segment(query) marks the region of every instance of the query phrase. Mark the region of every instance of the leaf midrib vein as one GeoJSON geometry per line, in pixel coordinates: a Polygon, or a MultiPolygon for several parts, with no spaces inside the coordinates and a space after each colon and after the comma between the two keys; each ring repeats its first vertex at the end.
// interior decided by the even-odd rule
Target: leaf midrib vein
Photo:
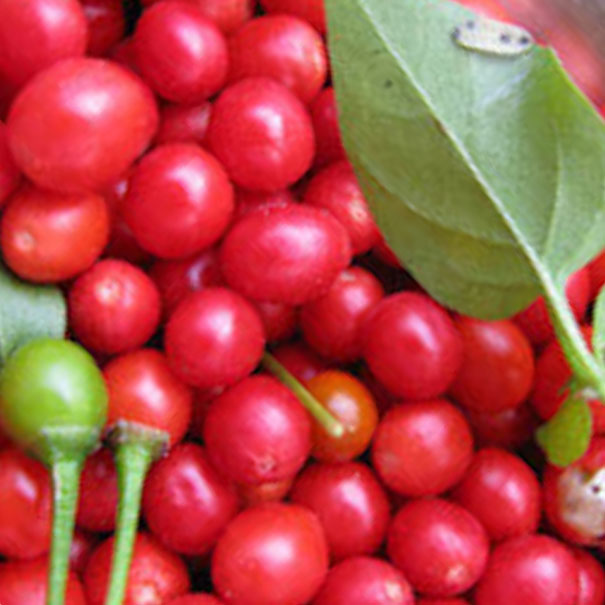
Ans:
{"type": "MultiPolygon", "coordinates": [[[[480,281],[462,273],[451,263],[448,260],[445,264],[461,278],[463,278],[473,283],[488,285],[492,287],[499,287],[512,290],[516,287],[527,287],[527,281],[518,281],[502,284],[500,280],[488,281],[484,280],[480,281]]],[[[461,233],[466,238],[490,245],[494,247],[512,247],[513,243],[504,242],[502,243],[491,240],[478,238],[475,235],[460,231],[435,221],[438,228],[457,234],[461,233]]],[[[363,156],[359,155],[356,159],[358,164],[363,166],[363,169],[370,174],[372,174],[371,166],[365,162],[363,156]]],[[[423,220],[427,220],[424,214],[419,213],[413,205],[405,204],[408,210],[423,220]]],[[[389,195],[393,195],[391,191],[376,179],[374,179],[376,182],[374,186],[379,187],[389,195]]],[[[378,223],[381,222],[380,214],[381,214],[380,206],[374,206],[373,209],[376,214],[378,223]]]]}
{"type": "Polygon", "coordinates": [[[545,258],[547,258],[556,231],[557,217],[562,199],[561,190],[562,192],[562,154],[560,138],[558,135],[558,129],[553,121],[552,125],[554,130],[557,134],[555,137],[556,143],[556,159],[557,165],[555,195],[555,199],[551,209],[548,226],[548,230],[543,242],[543,249],[542,253],[545,258]]]}

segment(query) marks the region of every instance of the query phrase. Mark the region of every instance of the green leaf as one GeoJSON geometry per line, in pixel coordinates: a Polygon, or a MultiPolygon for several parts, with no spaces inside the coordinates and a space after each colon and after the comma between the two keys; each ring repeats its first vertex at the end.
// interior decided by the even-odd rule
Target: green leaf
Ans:
{"type": "Polygon", "coordinates": [[[592,345],[594,353],[601,362],[601,363],[605,363],[605,286],[599,293],[593,307],[593,328],[592,345]]]}
{"type": "Polygon", "coordinates": [[[446,0],[326,0],[333,74],[345,147],[376,219],[392,249],[421,284],[439,301],[464,313],[487,319],[507,317],[527,306],[539,293],[562,291],[565,278],[605,246],[605,128],[596,111],[571,82],[551,50],[534,45],[526,54],[508,57],[470,51],[453,42],[452,32],[473,14],[446,0]]]}
{"type": "Polygon", "coordinates": [[[565,401],[555,416],[537,430],[536,435],[536,440],[547,456],[550,463],[560,467],[568,466],[582,457],[589,447],[592,434],[592,414],[589,406],[585,400],[577,397],[571,397],[565,401]]]}
{"type": "Polygon", "coordinates": [[[17,348],[30,341],[42,337],[63,338],[66,330],[66,306],[64,298],[60,290],[55,286],[36,285],[23,282],[18,279],[0,264],[0,368],[6,360],[17,348]]]}

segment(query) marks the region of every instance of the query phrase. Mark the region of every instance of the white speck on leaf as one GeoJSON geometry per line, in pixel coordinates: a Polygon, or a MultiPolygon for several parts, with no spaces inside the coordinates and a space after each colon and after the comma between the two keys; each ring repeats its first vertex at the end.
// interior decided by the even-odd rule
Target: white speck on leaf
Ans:
{"type": "Polygon", "coordinates": [[[535,42],[531,34],[523,28],[480,16],[469,20],[456,27],[452,34],[453,40],[464,49],[482,53],[507,57],[515,57],[526,53],[534,46],[535,42]]]}

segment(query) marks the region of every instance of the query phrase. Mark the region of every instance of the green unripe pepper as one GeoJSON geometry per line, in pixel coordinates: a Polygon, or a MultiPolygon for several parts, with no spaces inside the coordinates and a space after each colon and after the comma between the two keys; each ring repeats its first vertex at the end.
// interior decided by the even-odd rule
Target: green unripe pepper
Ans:
{"type": "Polygon", "coordinates": [[[33,341],[20,348],[7,361],[0,375],[0,422],[9,437],[49,467],[52,473],[53,491],[53,524],[47,605],[63,605],[69,562],[69,554],[74,524],[81,470],[86,456],[98,446],[100,434],[106,422],[107,406],[107,394],[103,377],[94,360],[82,347],[70,341],[45,338],[33,341]]]}

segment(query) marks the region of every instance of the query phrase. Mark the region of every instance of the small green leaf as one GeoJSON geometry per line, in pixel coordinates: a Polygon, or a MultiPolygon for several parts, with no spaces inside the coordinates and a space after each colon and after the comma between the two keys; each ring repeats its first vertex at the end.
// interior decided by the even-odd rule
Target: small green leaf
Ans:
{"type": "Polygon", "coordinates": [[[573,84],[551,50],[535,45],[524,54],[510,57],[466,50],[452,40],[452,32],[474,14],[447,0],[326,0],[333,75],[344,144],[376,219],[392,249],[421,284],[439,301],[466,314],[487,319],[505,318],[524,308],[541,293],[562,293],[566,277],[605,247],[605,127],[597,112],[573,84]]]}
{"type": "Polygon", "coordinates": [[[593,329],[592,344],[593,350],[598,359],[603,363],[605,363],[605,286],[599,293],[594,305],[593,312],[593,329]]]}
{"type": "Polygon", "coordinates": [[[536,435],[536,440],[545,453],[550,463],[560,467],[568,466],[582,457],[589,447],[592,434],[592,414],[589,406],[584,399],[577,397],[571,397],[565,401],[555,416],[537,430],[536,435]]]}
{"type": "Polygon", "coordinates": [[[64,298],[60,290],[55,286],[36,285],[23,282],[18,279],[0,264],[0,367],[4,364],[7,358],[19,347],[32,340],[43,337],[55,338],[59,339],[64,337],[66,329],[66,306],[64,298]]]}

